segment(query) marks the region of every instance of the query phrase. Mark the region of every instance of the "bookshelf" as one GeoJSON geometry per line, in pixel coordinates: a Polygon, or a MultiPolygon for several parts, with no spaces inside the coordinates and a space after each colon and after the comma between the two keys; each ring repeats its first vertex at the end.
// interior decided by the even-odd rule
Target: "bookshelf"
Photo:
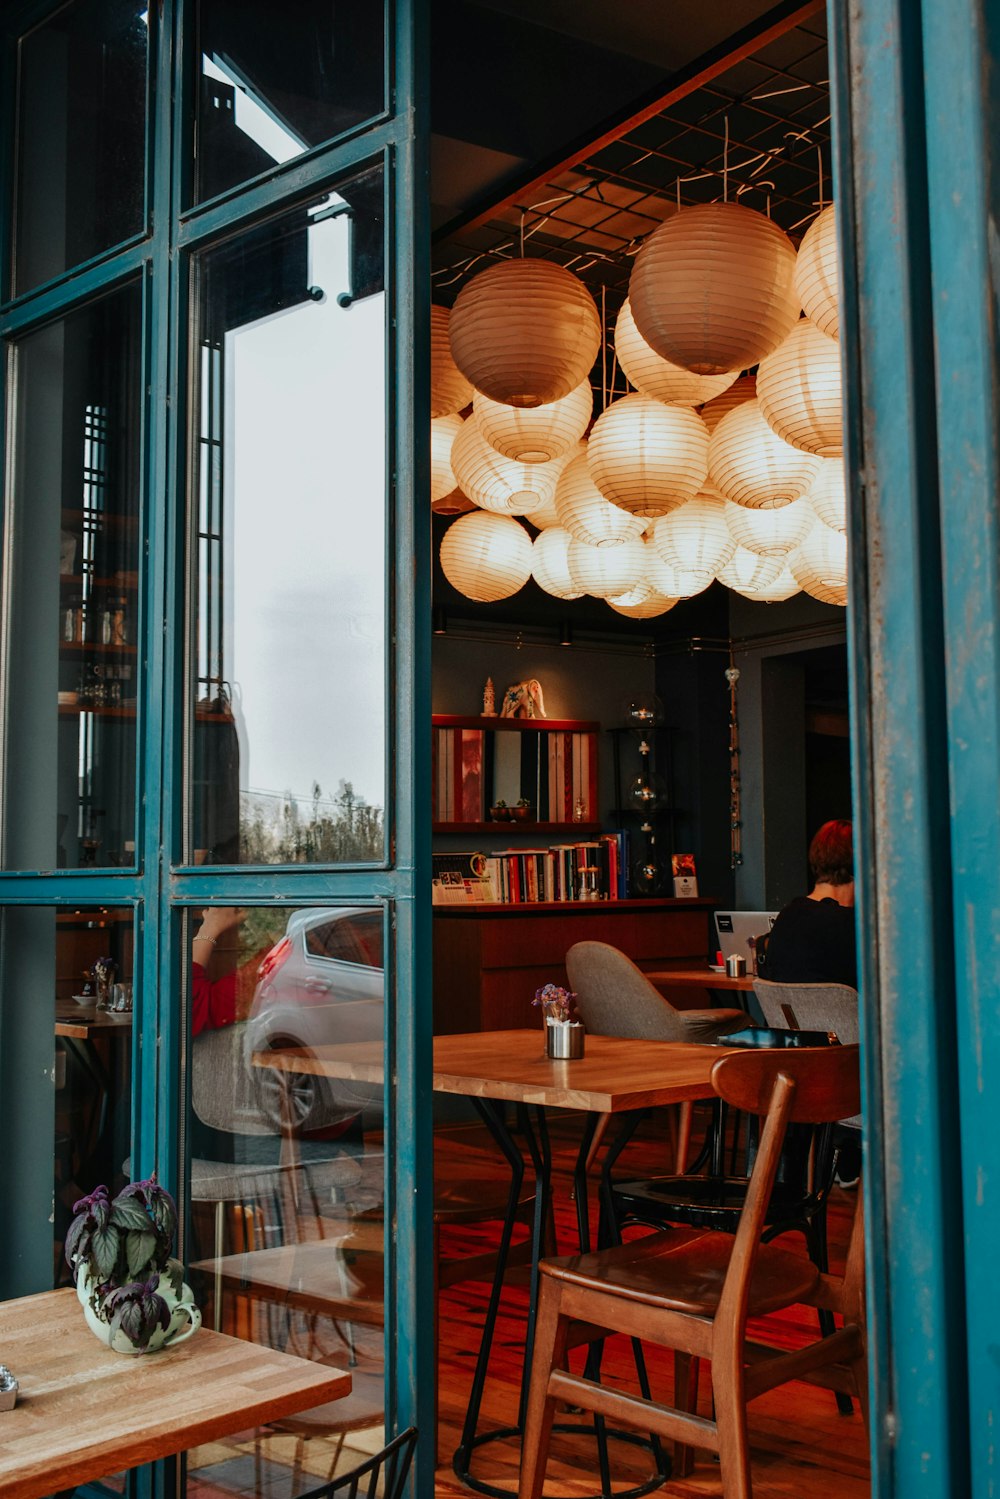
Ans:
{"type": "Polygon", "coordinates": [[[591,721],[547,719],[522,719],[434,714],[432,718],[433,751],[432,774],[432,831],[443,833],[491,833],[505,836],[572,833],[581,837],[598,832],[598,723],[591,721]],[[494,809],[505,802],[510,816],[496,816],[494,809]]]}

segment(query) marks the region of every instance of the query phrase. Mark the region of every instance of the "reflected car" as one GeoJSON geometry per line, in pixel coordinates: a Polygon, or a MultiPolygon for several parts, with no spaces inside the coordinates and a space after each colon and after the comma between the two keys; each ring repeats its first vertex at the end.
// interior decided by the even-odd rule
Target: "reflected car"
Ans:
{"type": "MultiPolygon", "coordinates": [[[[380,908],[343,907],[302,909],[290,915],[285,934],[263,958],[245,1030],[247,1065],[253,1053],[357,1042],[381,1043],[383,1036],[384,917],[380,908]]],[[[359,1120],[363,1127],[381,1128],[383,1115],[382,1086],[258,1066],[252,1066],[259,1109],[278,1130],[284,1124],[298,1134],[334,1137],[359,1120]]]]}

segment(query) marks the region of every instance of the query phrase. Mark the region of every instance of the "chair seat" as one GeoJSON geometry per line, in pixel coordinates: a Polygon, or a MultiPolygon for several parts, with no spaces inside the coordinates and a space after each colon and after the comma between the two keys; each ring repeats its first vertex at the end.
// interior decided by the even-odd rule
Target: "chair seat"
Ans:
{"type": "MultiPolygon", "coordinates": [[[[634,1220],[653,1223],[680,1222],[702,1228],[733,1231],[745,1199],[748,1183],[745,1177],[677,1176],[614,1183],[615,1212],[619,1223],[634,1220]]],[[[807,1219],[817,1206],[816,1199],[791,1183],[775,1182],[765,1217],[766,1224],[799,1223],[807,1219]]]]}
{"type": "Polygon", "coordinates": [[[752,1024],[751,1018],[745,1011],[737,1009],[710,1008],[677,1011],[678,1023],[682,1032],[681,1039],[691,1042],[709,1042],[734,1032],[744,1030],[752,1024]]]}
{"type": "MultiPolygon", "coordinates": [[[[656,1234],[602,1251],[542,1261],[541,1272],[559,1281],[656,1307],[709,1318],[716,1313],[734,1243],[731,1235],[684,1230],[656,1234]]],[[[760,1316],[787,1306],[813,1294],[821,1273],[811,1261],[772,1245],[760,1245],[750,1284],[748,1316],[760,1316]]]]}

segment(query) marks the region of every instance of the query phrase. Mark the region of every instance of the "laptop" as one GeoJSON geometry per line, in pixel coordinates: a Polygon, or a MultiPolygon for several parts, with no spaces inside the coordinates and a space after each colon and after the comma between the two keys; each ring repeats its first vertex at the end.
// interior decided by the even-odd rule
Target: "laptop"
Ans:
{"type": "Polygon", "coordinates": [[[770,931],[778,913],[774,911],[720,911],[714,915],[717,937],[717,950],[721,951],[723,964],[730,955],[737,954],[749,960],[750,956],[747,939],[770,931]]]}

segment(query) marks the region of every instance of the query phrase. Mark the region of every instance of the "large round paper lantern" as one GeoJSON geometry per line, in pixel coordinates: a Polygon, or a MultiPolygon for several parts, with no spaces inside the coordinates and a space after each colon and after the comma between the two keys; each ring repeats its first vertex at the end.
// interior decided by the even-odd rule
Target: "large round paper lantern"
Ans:
{"type": "Polygon", "coordinates": [[[837,242],[835,205],[829,204],[816,218],[802,239],[797,256],[794,281],[796,296],[807,315],[821,331],[835,338],[839,338],[839,254],[837,242]]]}
{"type": "Polygon", "coordinates": [[[432,505],[446,496],[458,486],[451,462],[452,445],[463,425],[462,417],[452,415],[431,420],[431,495],[432,505]]]}
{"type": "Polygon", "coordinates": [[[573,538],[568,549],[570,575],[578,588],[591,595],[604,598],[621,594],[635,587],[643,577],[645,558],[644,546],[640,537],[634,535],[616,546],[592,546],[573,538]]]}
{"type": "Polygon", "coordinates": [[[782,602],[798,594],[802,591],[786,560],[781,570],[773,582],[760,586],[755,586],[752,590],[746,591],[738,588],[734,590],[754,602],[767,603],[782,602]]]}
{"type": "Polygon", "coordinates": [[[835,605],[847,605],[847,539],[845,535],[818,522],[800,547],[789,557],[789,566],[799,586],[816,599],[835,605]]]}
{"type": "Polygon", "coordinates": [[[462,288],[451,311],[450,334],[452,353],[459,368],[476,389],[496,401],[516,407],[535,407],[564,398],[587,377],[600,349],[603,333],[597,306],[583,282],[564,268],[545,260],[517,259],[500,262],[479,273],[462,288]]]}
{"type": "Polygon", "coordinates": [[[779,556],[762,556],[738,545],[726,564],[718,570],[716,576],[725,586],[747,596],[753,596],[760,588],[765,588],[774,583],[784,567],[784,559],[779,556]]]}
{"type": "Polygon", "coordinates": [[[587,453],[577,455],[564,470],[558,481],[555,493],[555,503],[559,524],[584,544],[599,547],[619,545],[629,538],[640,535],[644,528],[644,521],[608,501],[597,488],[590,474],[587,453]]]}
{"type": "Polygon", "coordinates": [[[840,354],[838,341],[821,332],[809,319],[801,319],[780,347],[760,363],[757,375],[757,399],[766,420],[776,434],[793,446],[823,457],[839,456],[843,446],[840,354]]]}
{"type": "Polygon", "coordinates": [[[606,600],[610,607],[619,614],[629,618],[646,619],[665,614],[679,602],[677,598],[665,596],[655,592],[645,592],[640,589],[606,600]],[[642,597],[633,597],[641,593],[642,597]]]}
{"type": "Polygon", "coordinates": [[[583,435],[593,415],[593,395],[589,380],[585,380],[566,396],[555,402],[531,408],[522,408],[500,403],[478,393],[474,401],[474,414],[484,440],[504,456],[525,463],[549,462],[567,453],[583,435]]]}
{"type": "Polygon", "coordinates": [[[552,498],[562,468],[560,464],[525,464],[501,457],[482,437],[474,419],[464,423],[454,442],[451,455],[452,467],[460,488],[481,508],[508,515],[529,515],[547,499],[552,498]]]}
{"type": "Polygon", "coordinates": [[[557,598],[569,600],[581,597],[583,591],[574,581],[569,568],[569,548],[572,538],[569,532],[557,525],[540,532],[532,544],[532,574],[536,582],[544,591],[557,598]]]}
{"type": "Polygon", "coordinates": [[[633,514],[652,517],[664,514],[696,495],[708,472],[708,433],[702,420],[690,407],[668,405],[642,394],[631,394],[609,405],[594,425],[587,445],[590,475],[605,498],[633,514]]]}
{"type": "Polygon", "coordinates": [[[762,556],[785,557],[800,545],[816,522],[816,513],[807,498],[803,497],[777,509],[750,509],[727,500],[725,504],[725,519],[731,535],[738,546],[762,556]]]}
{"type": "Polygon", "coordinates": [[[823,462],[818,474],[807,492],[806,498],[823,524],[845,533],[847,528],[846,509],[846,479],[843,461],[835,457],[823,462]]]}
{"type": "Polygon", "coordinates": [[[448,308],[432,305],[431,310],[431,413],[432,419],[456,414],[472,401],[474,393],[473,389],[456,365],[451,351],[449,335],[450,312],[448,308]]]}
{"type": "Polygon", "coordinates": [[[798,318],[799,305],[793,286],[796,252],[789,237],[765,215],[738,203],[722,202],[682,208],[660,226],[642,245],[632,272],[629,289],[632,314],[640,334],[657,354],[698,374],[713,375],[752,367],[781,343],[798,318]]]}
{"type": "Polygon", "coordinates": [[[654,548],[651,537],[646,536],[645,543],[646,562],[644,579],[659,594],[680,599],[694,596],[706,589],[713,580],[713,575],[702,570],[696,571],[675,566],[663,558],[654,548]]]}
{"type": "Polygon", "coordinates": [[[701,407],[700,414],[711,434],[724,416],[735,407],[756,398],[756,376],[751,374],[742,376],[722,394],[701,407]]]}
{"type": "Polygon", "coordinates": [[[630,383],[641,393],[665,403],[695,406],[712,400],[734,383],[739,372],[735,370],[718,375],[697,375],[661,357],[644,341],[636,326],[627,297],[616,320],[614,341],[618,362],[630,383]]]}
{"type": "Polygon", "coordinates": [[[450,526],[441,542],[440,559],[446,578],[463,595],[478,602],[489,603],[508,597],[518,591],[530,577],[532,562],[532,543],[527,531],[513,518],[478,510],[461,517],[450,526]]]}
{"type": "Polygon", "coordinates": [[[711,434],[709,452],[709,479],[716,489],[728,499],[751,508],[776,508],[787,504],[804,493],[818,473],[821,459],[785,443],[767,424],[758,402],[744,402],[728,413],[711,434]]]}
{"type": "Polygon", "coordinates": [[[649,538],[651,546],[670,565],[680,570],[713,577],[733,554],[736,544],[729,532],[725,517],[725,503],[721,497],[710,491],[704,491],[684,505],[653,522],[649,538]]]}

